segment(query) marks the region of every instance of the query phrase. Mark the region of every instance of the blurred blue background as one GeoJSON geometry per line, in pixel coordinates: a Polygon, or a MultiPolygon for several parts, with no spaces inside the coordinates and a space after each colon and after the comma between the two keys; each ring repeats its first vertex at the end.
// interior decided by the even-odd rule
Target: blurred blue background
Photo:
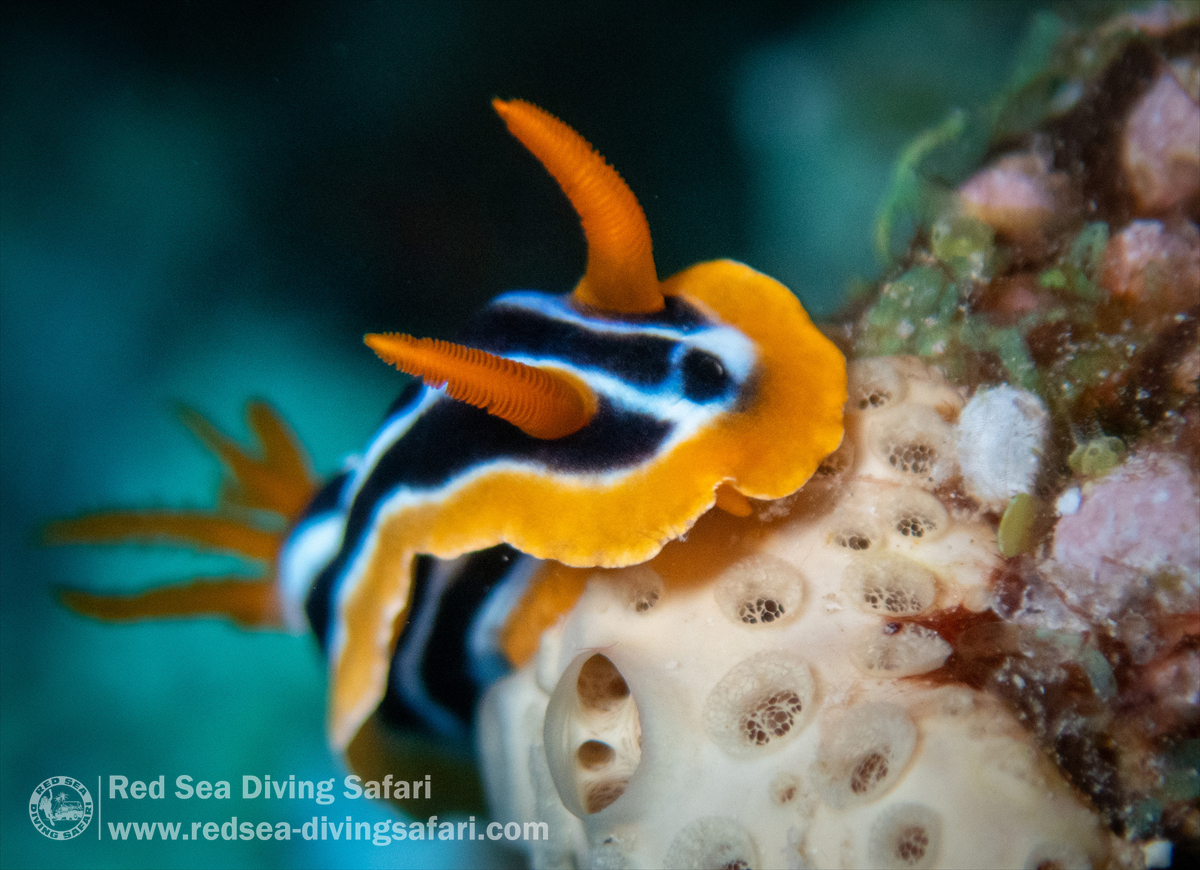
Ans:
{"type": "MultiPolygon", "coordinates": [[[[511,866],[516,855],[479,846],[312,843],[116,843],[96,840],[96,825],[68,844],[44,840],[27,821],[28,795],[47,776],[67,774],[94,785],[98,777],[227,779],[238,789],[243,774],[322,779],[345,774],[322,737],[324,671],[312,641],[205,622],[103,626],[74,617],[52,603],[51,585],[133,590],[228,564],[158,549],[43,549],[37,531],[48,519],[109,506],[211,506],[220,470],[171,416],[174,401],[190,403],[241,439],[246,398],[268,397],[294,425],[323,474],[362,446],[399,388],[399,378],[360,343],[363,332],[393,330],[450,337],[465,315],[502,290],[528,286],[565,293],[583,270],[584,248],[576,217],[554,183],[505,131],[488,106],[492,96],[528,98],[575,126],[622,172],[648,212],[660,275],[715,256],[741,259],[789,284],[817,317],[833,313],[849,278],[874,274],[870,223],[900,147],[952,107],[981,103],[1002,84],[1032,7],[1012,2],[810,4],[742,3],[253,3],[169,0],[152,4],[6,3],[0,13],[0,720],[0,864],[6,867],[224,867],[511,866]]],[[[168,800],[105,807],[108,820],[278,820],[260,803],[168,800]]],[[[388,809],[360,802],[282,811],[297,826],[315,812],[352,811],[357,821],[390,818],[388,809]]]]}

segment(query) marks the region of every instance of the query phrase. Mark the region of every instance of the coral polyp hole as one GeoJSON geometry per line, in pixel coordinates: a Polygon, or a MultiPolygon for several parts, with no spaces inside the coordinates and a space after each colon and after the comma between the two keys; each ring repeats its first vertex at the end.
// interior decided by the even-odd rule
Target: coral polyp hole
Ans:
{"type": "Polygon", "coordinates": [[[911,515],[902,517],[897,521],[896,526],[897,531],[902,535],[914,538],[921,538],[925,536],[926,532],[936,529],[936,524],[922,516],[913,516],[911,515]]]}
{"type": "Polygon", "coordinates": [[[636,566],[628,568],[598,572],[594,577],[612,586],[625,606],[635,613],[646,613],[656,605],[664,593],[664,582],[655,570],[644,566],[636,566]]]}
{"type": "Polygon", "coordinates": [[[633,693],[611,660],[604,655],[585,652],[571,661],[551,693],[542,725],[542,743],[550,776],[564,807],[579,819],[599,812],[621,797],[641,762],[641,724],[633,693]]]}
{"type": "Polygon", "coordinates": [[[934,496],[914,487],[906,487],[889,497],[881,507],[895,531],[912,542],[931,540],[941,537],[949,524],[949,517],[944,507],[934,496]]]}
{"type": "Polygon", "coordinates": [[[897,843],[895,847],[895,855],[906,864],[914,865],[922,861],[925,857],[930,844],[929,834],[926,828],[918,825],[913,825],[901,829],[897,835],[897,843]]]}
{"type": "Polygon", "coordinates": [[[840,546],[853,551],[863,551],[869,549],[871,545],[871,538],[866,534],[855,531],[846,531],[837,533],[834,538],[835,542],[840,546]]]}
{"type": "Polygon", "coordinates": [[[769,786],[769,794],[773,803],[778,806],[782,806],[793,803],[800,797],[801,791],[800,780],[794,775],[786,772],[775,775],[769,786]]]}
{"type": "Polygon", "coordinates": [[[953,428],[932,408],[922,405],[898,405],[880,412],[872,417],[868,425],[870,452],[891,474],[901,475],[904,482],[917,483],[926,486],[944,479],[955,470],[954,453],[952,445],[953,428]]]}
{"type": "Polygon", "coordinates": [[[911,442],[902,444],[894,445],[888,456],[889,464],[899,471],[919,475],[927,475],[932,472],[937,459],[937,450],[931,445],[919,442],[911,442]]]}
{"type": "Polygon", "coordinates": [[[937,587],[934,575],[914,560],[888,554],[868,560],[854,563],[847,567],[843,579],[843,587],[848,596],[860,609],[885,615],[904,616],[916,615],[928,609],[934,602],[937,587]]]}
{"type": "Polygon", "coordinates": [[[952,651],[951,645],[933,629],[909,623],[900,625],[899,630],[892,629],[890,622],[887,627],[870,627],[851,654],[852,661],[865,674],[876,677],[898,678],[928,673],[942,667],[952,651]]]}
{"type": "Polygon", "coordinates": [[[611,780],[597,783],[590,787],[587,792],[585,806],[588,814],[598,813],[616,801],[626,791],[628,780],[611,780]]]}
{"type": "Polygon", "coordinates": [[[785,606],[781,603],[770,598],[759,597],[751,601],[743,602],[739,609],[740,618],[743,623],[751,624],[770,623],[782,617],[786,612],[785,606]]]}
{"type": "Polygon", "coordinates": [[[731,621],[749,626],[763,626],[778,625],[791,620],[799,611],[803,598],[804,578],[790,562],[768,554],[760,554],[742,559],[724,570],[714,592],[718,605],[731,621]]]}
{"type": "Polygon", "coordinates": [[[838,810],[878,801],[899,782],[912,755],[916,739],[916,727],[903,707],[889,703],[867,702],[853,706],[834,721],[823,725],[815,773],[819,790],[826,803],[838,810]]]}
{"type": "Polygon", "coordinates": [[[615,757],[615,752],[611,746],[600,741],[594,740],[588,740],[580,745],[576,753],[577,758],[581,766],[588,770],[598,770],[610,765],[615,757]]]}
{"type": "Polygon", "coordinates": [[[627,698],[630,693],[627,683],[610,660],[601,654],[595,654],[582,665],[577,682],[577,691],[581,705],[586,709],[605,711],[611,710],[627,698]]]}
{"type": "Polygon", "coordinates": [[[866,794],[873,790],[880,782],[886,778],[889,772],[888,760],[884,755],[878,752],[872,752],[858,762],[852,773],[850,779],[850,788],[856,794],[866,794]]]}
{"type": "Polygon", "coordinates": [[[832,476],[840,474],[848,469],[853,465],[855,453],[853,442],[845,438],[838,449],[824,459],[817,468],[816,474],[820,476],[832,476]]]}
{"type": "Polygon", "coordinates": [[[635,612],[642,613],[647,611],[655,605],[659,598],[659,594],[657,590],[649,590],[639,595],[633,600],[632,605],[635,612]]]}
{"type": "Polygon", "coordinates": [[[695,820],[681,829],[672,841],[663,859],[662,866],[679,870],[744,870],[759,866],[757,851],[749,833],[736,821],[727,817],[711,816],[695,820]]]}
{"type": "Polygon", "coordinates": [[[791,691],[780,691],[759,702],[742,720],[741,729],[747,742],[759,746],[765,745],[773,739],[785,736],[792,728],[796,720],[803,711],[803,703],[797,694],[791,691]]]}
{"type": "Polygon", "coordinates": [[[808,665],[785,654],[768,651],[753,656],[731,669],[713,689],[705,704],[706,725],[714,742],[729,754],[738,757],[748,757],[776,750],[802,730],[810,719],[813,705],[814,685],[808,665]]]}
{"type": "Polygon", "coordinates": [[[877,410],[903,399],[906,391],[903,383],[891,363],[885,359],[866,359],[853,362],[849,367],[848,380],[849,407],[859,411],[870,411],[877,410]]]}
{"type": "Polygon", "coordinates": [[[932,867],[936,864],[940,852],[942,823],[939,814],[921,804],[909,803],[894,806],[883,813],[872,827],[869,841],[868,856],[871,866],[909,870],[932,867]]]}

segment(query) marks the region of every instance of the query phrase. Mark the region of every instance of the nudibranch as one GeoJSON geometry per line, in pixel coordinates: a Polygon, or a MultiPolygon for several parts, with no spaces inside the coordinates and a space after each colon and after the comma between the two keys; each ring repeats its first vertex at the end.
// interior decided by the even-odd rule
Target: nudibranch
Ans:
{"type": "Polygon", "coordinates": [[[264,446],[262,461],[242,451],[193,414],[187,420],[229,467],[234,480],[217,515],[123,513],[86,517],[52,525],[52,539],[93,542],[155,538],[230,550],[274,564],[271,576],[256,584],[217,578],[125,599],[71,592],[63,597],[78,610],[109,618],[208,613],[314,631],[328,657],[330,680],[328,723],[331,744],[345,750],[372,716],[446,735],[470,725],[471,706],[501,650],[505,624],[528,601],[532,576],[547,566],[621,567],[649,560],[715,505],[742,516],[750,512],[750,499],[778,499],[798,490],[842,440],[846,379],[844,359],[785,286],[735,261],[706,261],[659,281],[645,214],[621,176],[572,128],[529,102],[495,100],[492,105],[514,135],[557,180],[581,218],[588,249],[585,274],[570,294],[512,291],[498,297],[468,324],[455,344],[397,334],[366,335],[365,342],[385,361],[415,376],[359,459],[317,492],[294,440],[264,405],[251,406],[251,424],[264,446]],[[264,531],[228,506],[273,510],[287,523],[287,534],[264,531]]]}

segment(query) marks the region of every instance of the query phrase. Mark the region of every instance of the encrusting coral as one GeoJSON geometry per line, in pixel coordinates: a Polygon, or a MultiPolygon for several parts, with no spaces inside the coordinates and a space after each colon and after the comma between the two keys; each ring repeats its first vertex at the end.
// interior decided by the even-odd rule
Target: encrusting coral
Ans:
{"type": "Polygon", "coordinates": [[[755,502],[749,517],[714,510],[644,566],[590,572],[527,664],[491,688],[479,712],[484,778],[499,821],[547,820],[552,839],[528,844],[535,867],[1135,867],[1185,864],[1200,843],[1200,364],[1196,326],[1200,308],[1200,18],[1196,6],[1158,4],[1083,28],[1055,19],[1040,28],[1043,63],[1025,68],[999,102],[975,116],[956,115],[905,153],[881,215],[878,238],[894,265],[877,292],[859,298],[848,321],[830,330],[852,360],[844,442],[801,492],[779,502],[755,502]]]}

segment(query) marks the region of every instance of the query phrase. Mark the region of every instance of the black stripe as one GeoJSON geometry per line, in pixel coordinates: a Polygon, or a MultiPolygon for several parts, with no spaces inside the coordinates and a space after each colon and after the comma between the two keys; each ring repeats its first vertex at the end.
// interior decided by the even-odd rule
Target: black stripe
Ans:
{"type": "Polygon", "coordinates": [[[365,499],[373,500],[401,486],[417,490],[440,488],[466,471],[496,460],[509,459],[521,464],[540,465],[554,473],[585,474],[633,467],[651,458],[668,435],[672,425],[649,415],[616,409],[601,397],[596,415],[588,425],[574,434],[558,439],[540,439],[529,436],[511,424],[482,410],[450,399],[441,399],[429,407],[401,439],[392,444],[380,457],[355,502],[365,499]]]}
{"type": "Polygon", "coordinates": [[[678,342],[656,336],[596,333],[574,324],[553,319],[534,311],[498,306],[485,310],[486,316],[463,332],[460,339],[463,344],[503,356],[520,356],[548,357],[583,368],[603,370],[626,382],[645,387],[661,383],[670,373],[670,357],[678,342]]]}
{"type": "MultiPolygon", "coordinates": [[[[393,688],[392,673],[395,667],[398,651],[402,648],[403,632],[402,637],[390,665],[387,686],[384,696],[378,708],[381,717],[397,728],[429,731],[428,725],[404,701],[397,691],[393,688]]],[[[437,560],[429,556],[420,556],[415,560],[413,568],[413,587],[410,614],[416,613],[423,603],[429,587],[429,578],[436,564],[437,560]]]]}
{"type": "MultiPolygon", "coordinates": [[[[428,697],[456,717],[466,734],[472,728],[475,707],[485,686],[476,682],[472,674],[472,660],[468,646],[472,625],[485,599],[521,561],[521,554],[511,547],[501,545],[470,555],[448,580],[439,602],[432,601],[428,580],[435,560],[426,557],[420,560],[410,625],[419,611],[437,605],[437,610],[432,628],[424,649],[420,651],[420,677],[428,697]]],[[[402,635],[391,663],[386,694],[379,707],[380,717],[396,728],[416,727],[437,737],[434,725],[421,719],[419,712],[409,707],[401,693],[398,665],[401,654],[413,640],[406,630],[402,635]]]]}
{"type": "Polygon", "coordinates": [[[468,646],[470,630],[484,600],[520,561],[521,554],[506,544],[471,554],[453,579],[441,599],[434,626],[425,648],[421,666],[421,678],[430,697],[439,704],[455,713],[464,724],[468,726],[473,722],[474,708],[484,687],[475,682],[472,670],[472,658],[468,646]]]}
{"type": "MultiPolygon", "coordinates": [[[[549,357],[584,368],[603,370],[626,382],[641,386],[652,386],[662,382],[670,375],[670,359],[679,342],[657,336],[604,331],[604,319],[590,315],[594,328],[558,319],[544,312],[508,304],[502,299],[482,310],[459,335],[459,342],[504,356],[523,355],[549,357]]],[[[663,311],[650,315],[634,316],[622,315],[617,325],[628,326],[632,323],[672,329],[683,335],[712,325],[690,304],[675,297],[667,297],[663,311]]]]}
{"type": "Polygon", "coordinates": [[[342,488],[349,476],[349,472],[340,472],[323,485],[306,508],[296,523],[297,528],[306,521],[321,514],[332,512],[337,507],[342,488]]]}
{"type": "Polygon", "coordinates": [[[314,582],[305,601],[306,616],[322,651],[327,652],[333,605],[332,598],[336,585],[336,581],[341,562],[342,549],[339,549],[338,556],[323,568],[314,582]]]}

